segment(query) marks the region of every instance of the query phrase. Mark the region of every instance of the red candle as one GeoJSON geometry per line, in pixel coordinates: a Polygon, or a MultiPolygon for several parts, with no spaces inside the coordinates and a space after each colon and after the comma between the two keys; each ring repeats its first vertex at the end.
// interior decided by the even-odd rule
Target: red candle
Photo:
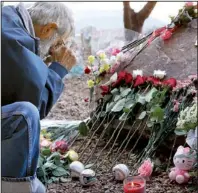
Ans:
{"type": "Polygon", "coordinates": [[[146,193],[146,191],[145,180],[139,176],[134,177],[130,177],[130,175],[126,180],[125,178],[124,185],[124,192],[127,193],[146,193]]]}

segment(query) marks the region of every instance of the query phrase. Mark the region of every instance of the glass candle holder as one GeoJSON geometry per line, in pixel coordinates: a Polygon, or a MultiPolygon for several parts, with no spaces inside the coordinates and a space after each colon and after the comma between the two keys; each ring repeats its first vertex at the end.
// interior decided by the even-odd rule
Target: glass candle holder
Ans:
{"type": "Polygon", "coordinates": [[[140,176],[128,176],[124,181],[124,193],[146,193],[146,183],[145,179],[140,176]]]}

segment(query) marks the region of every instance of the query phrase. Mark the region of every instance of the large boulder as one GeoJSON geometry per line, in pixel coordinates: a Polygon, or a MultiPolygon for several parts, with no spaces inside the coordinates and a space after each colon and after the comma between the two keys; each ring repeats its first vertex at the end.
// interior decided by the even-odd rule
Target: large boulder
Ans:
{"type": "MultiPolygon", "coordinates": [[[[173,36],[168,40],[164,42],[159,38],[139,54],[132,62],[127,62],[131,60],[129,60],[124,62],[121,69],[124,69],[131,72],[135,69],[142,69],[145,75],[152,75],[153,71],[158,69],[166,71],[168,77],[174,77],[181,80],[187,78],[188,75],[195,74],[197,73],[197,47],[195,45],[197,38],[197,26],[194,24],[198,22],[194,19],[193,23],[186,28],[181,28],[173,34],[173,36]]],[[[130,55],[133,57],[133,54],[130,55]]]]}

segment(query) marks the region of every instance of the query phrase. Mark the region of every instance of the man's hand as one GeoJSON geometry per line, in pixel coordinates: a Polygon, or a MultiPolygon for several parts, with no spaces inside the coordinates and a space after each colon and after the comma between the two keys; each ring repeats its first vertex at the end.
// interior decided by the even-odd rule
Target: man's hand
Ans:
{"type": "Polygon", "coordinates": [[[51,51],[52,61],[58,62],[59,63],[65,67],[68,71],[72,69],[71,68],[76,64],[76,58],[73,52],[69,49],[64,46],[61,46],[56,49],[52,49],[51,51]]]}

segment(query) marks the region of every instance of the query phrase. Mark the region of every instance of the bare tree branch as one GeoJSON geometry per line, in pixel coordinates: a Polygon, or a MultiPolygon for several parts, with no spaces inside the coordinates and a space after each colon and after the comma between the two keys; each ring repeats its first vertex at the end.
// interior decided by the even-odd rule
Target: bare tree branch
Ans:
{"type": "Polygon", "coordinates": [[[127,1],[123,2],[124,10],[123,9],[124,21],[124,26],[127,30],[128,29],[141,33],[142,31],[142,29],[145,19],[148,18],[155,6],[157,2],[147,2],[147,3],[137,14],[130,6],[130,2],[125,2],[127,1]]]}
{"type": "Polygon", "coordinates": [[[149,17],[149,16],[153,10],[157,3],[158,2],[152,1],[150,2],[148,2],[138,13],[138,18],[142,19],[143,20],[144,20],[149,17]]]}

